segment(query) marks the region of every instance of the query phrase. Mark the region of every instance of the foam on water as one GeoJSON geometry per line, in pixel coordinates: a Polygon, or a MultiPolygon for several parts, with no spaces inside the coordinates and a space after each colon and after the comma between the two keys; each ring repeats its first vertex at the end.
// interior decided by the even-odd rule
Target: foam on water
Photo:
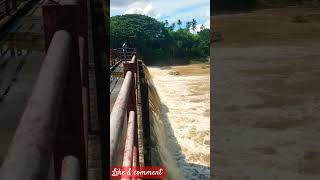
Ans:
{"type": "Polygon", "coordinates": [[[203,68],[199,65],[189,65],[187,66],[181,66],[164,68],[152,67],[148,68],[152,78],[150,93],[150,107],[153,121],[152,126],[153,137],[157,143],[157,150],[160,157],[160,161],[168,167],[169,171],[169,179],[209,179],[210,173],[210,125],[210,94],[209,90],[210,86],[210,77],[208,68],[203,68]],[[197,73],[193,74],[191,70],[197,67],[197,73]],[[152,89],[154,85],[155,89],[152,89]]]}

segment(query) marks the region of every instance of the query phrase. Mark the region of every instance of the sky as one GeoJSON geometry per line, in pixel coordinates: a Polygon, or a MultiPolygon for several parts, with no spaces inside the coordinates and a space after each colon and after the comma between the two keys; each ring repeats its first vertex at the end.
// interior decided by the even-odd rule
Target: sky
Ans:
{"type": "Polygon", "coordinates": [[[187,21],[192,21],[193,17],[197,21],[198,25],[197,26],[197,30],[200,30],[202,23],[206,28],[210,28],[210,0],[110,0],[110,12],[111,16],[127,14],[141,14],[149,16],[161,21],[169,20],[168,21],[170,24],[174,22],[176,23],[179,18],[182,22],[183,27],[187,21]]]}

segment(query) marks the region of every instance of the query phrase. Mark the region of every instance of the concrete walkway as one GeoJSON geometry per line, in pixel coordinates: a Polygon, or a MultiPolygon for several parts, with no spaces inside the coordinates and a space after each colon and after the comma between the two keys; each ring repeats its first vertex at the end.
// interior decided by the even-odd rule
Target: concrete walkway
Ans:
{"type": "Polygon", "coordinates": [[[35,82],[36,82],[41,63],[44,57],[42,18],[41,6],[43,2],[40,2],[29,11],[26,16],[14,22],[9,33],[6,33],[5,37],[0,40],[0,47],[3,53],[0,57],[0,120],[1,124],[0,129],[0,166],[2,163],[3,159],[6,154],[8,147],[30,96],[35,82]]]}
{"type": "Polygon", "coordinates": [[[119,93],[124,80],[123,75],[123,70],[122,65],[123,64],[119,65],[119,69],[118,67],[114,72],[117,74],[115,78],[110,84],[110,111],[111,113],[114,104],[119,93]],[[122,76],[119,76],[120,75],[122,76]]]}

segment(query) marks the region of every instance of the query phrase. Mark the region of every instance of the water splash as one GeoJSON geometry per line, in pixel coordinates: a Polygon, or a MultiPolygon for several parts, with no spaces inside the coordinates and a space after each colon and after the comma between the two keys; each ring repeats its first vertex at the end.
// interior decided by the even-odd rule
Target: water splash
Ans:
{"type": "Polygon", "coordinates": [[[166,128],[161,119],[161,105],[160,98],[154,85],[147,67],[144,65],[145,76],[148,82],[149,88],[149,93],[150,123],[150,127],[152,148],[151,149],[152,165],[164,165],[167,169],[167,175],[168,173],[167,179],[171,179],[178,180],[184,179],[179,169],[175,160],[171,154],[167,147],[168,145],[165,131],[165,127],[166,128]]]}
{"type": "Polygon", "coordinates": [[[164,164],[168,168],[169,179],[179,180],[180,179],[209,179],[210,173],[209,167],[210,161],[210,128],[208,125],[210,121],[209,112],[210,103],[209,96],[210,79],[209,70],[209,66],[205,65],[190,65],[186,66],[160,68],[154,67],[148,68],[144,67],[146,76],[149,82],[149,97],[152,140],[154,142],[153,157],[154,163],[159,162],[164,164]]]}

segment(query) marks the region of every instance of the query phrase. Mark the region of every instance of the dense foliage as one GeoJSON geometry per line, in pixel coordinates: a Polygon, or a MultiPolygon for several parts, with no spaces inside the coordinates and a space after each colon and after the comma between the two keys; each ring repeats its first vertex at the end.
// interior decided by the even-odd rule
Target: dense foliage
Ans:
{"type": "Polygon", "coordinates": [[[186,23],[186,27],[181,27],[182,23],[180,20],[170,25],[167,21],[163,22],[160,22],[153,18],[147,16],[134,14],[127,14],[129,15],[115,16],[110,18],[110,37],[111,41],[110,48],[119,48],[125,41],[131,47],[137,47],[146,64],[150,64],[161,63],[159,64],[172,63],[187,63],[192,59],[199,59],[208,57],[210,53],[210,30],[202,27],[200,31],[196,33],[196,22],[194,19],[191,21],[186,23]]]}

